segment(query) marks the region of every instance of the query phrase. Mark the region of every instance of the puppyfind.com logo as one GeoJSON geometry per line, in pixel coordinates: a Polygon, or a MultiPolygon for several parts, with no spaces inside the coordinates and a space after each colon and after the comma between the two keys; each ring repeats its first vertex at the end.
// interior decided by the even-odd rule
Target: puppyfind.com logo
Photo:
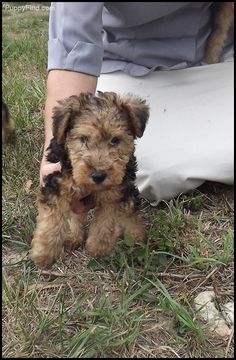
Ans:
{"type": "Polygon", "coordinates": [[[50,7],[45,5],[28,4],[22,5],[14,5],[10,3],[2,3],[2,9],[3,11],[18,12],[36,11],[41,11],[48,12],[50,9],[50,7]]]}

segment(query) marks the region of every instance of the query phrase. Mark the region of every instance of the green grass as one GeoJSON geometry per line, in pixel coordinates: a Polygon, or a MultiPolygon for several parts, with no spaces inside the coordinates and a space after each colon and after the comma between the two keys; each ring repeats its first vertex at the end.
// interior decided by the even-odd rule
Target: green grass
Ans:
{"type": "MultiPolygon", "coordinates": [[[[36,220],[35,200],[39,179],[39,167],[42,154],[44,121],[43,116],[47,59],[47,37],[48,13],[41,11],[29,11],[25,12],[3,11],[3,97],[9,106],[16,129],[16,144],[5,144],[3,148],[2,165],[3,192],[2,197],[3,279],[3,357],[105,357],[223,357],[229,341],[215,338],[198,319],[193,304],[194,297],[201,291],[212,288],[217,291],[218,301],[223,303],[232,298],[233,256],[233,193],[231,188],[213,184],[207,189],[196,190],[153,208],[143,201],[143,213],[148,224],[147,241],[136,245],[128,233],[110,256],[100,260],[90,259],[83,249],[76,250],[71,255],[64,253],[50,272],[40,272],[29,259],[30,243],[36,220]]],[[[233,346],[231,342],[227,357],[233,357],[233,346]]],[[[17,6],[30,3],[11,3],[17,6]]]]}

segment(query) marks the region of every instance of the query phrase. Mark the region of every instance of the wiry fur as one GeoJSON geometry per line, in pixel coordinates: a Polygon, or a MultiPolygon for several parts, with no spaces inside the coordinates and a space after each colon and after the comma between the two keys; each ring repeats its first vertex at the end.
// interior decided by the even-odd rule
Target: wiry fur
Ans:
{"type": "Polygon", "coordinates": [[[48,160],[54,162],[61,161],[62,171],[51,174],[45,178],[45,187],[41,188],[38,197],[38,212],[37,223],[32,242],[32,258],[36,265],[42,268],[50,267],[55,262],[59,255],[62,247],[72,249],[82,244],[85,239],[84,226],[88,217],[86,213],[78,213],[76,205],[78,201],[93,205],[95,216],[90,226],[85,245],[88,252],[95,257],[99,257],[107,255],[113,250],[119,237],[128,232],[137,241],[143,240],[145,235],[145,227],[139,212],[139,203],[138,190],[135,184],[137,166],[134,154],[134,140],[143,134],[149,114],[149,108],[143,100],[133,96],[121,98],[117,94],[109,92],[103,93],[99,92],[99,96],[85,93],[60,101],[58,106],[54,109],[53,124],[53,138],[48,149],[48,160]],[[94,179],[105,174],[106,178],[98,184],[94,179]]]}
{"type": "Polygon", "coordinates": [[[234,25],[234,2],[215,2],[213,10],[212,23],[213,28],[212,32],[209,37],[206,48],[205,53],[204,61],[209,64],[219,63],[220,59],[221,53],[230,28],[234,25]]]}

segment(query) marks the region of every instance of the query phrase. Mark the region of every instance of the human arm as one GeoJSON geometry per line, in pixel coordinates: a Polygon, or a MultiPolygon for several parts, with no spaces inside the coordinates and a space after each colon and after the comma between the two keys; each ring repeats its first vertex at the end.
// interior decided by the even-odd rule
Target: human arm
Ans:
{"type": "Polygon", "coordinates": [[[57,105],[57,100],[68,97],[72,95],[77,95],[81,92],[88,92],[95,93],[96,89],[97,81],[97,77],[77,72],[62,70],[53,70],[49,72],[47,82],[47,91],[45,107],[45,125],[44,127],[45,135],[43,157],[41,162],[40,171],[40,184],[43,185],[43,178],[50,173],[60,170],[60,163],[51,163],[47,161],[46,157],[47,151],[46,151],[50,143],[51,138],[53,137],[52,132],[52,113],[53,107],[57,105]]]}
{"type": "Polygon", "coordinates": [[[103,52],[102,39],[101,35],[102,27],[102,16],[103,2],[91,3],[84,2],[76,3],[67,3],[53,2],[50,9],[49,28],[48,55],[48,67],[47,90],[45,108],[45,139],[43,156],[40,168],[40,184],[43,185],[43,177],[48,174],[54,171],[60,170],[60,164],[49,163],[46,159],[46,151],[52,137],[52,109],[57,104],[57,100],[74,95],[78,95],[82,92],[90,92],[95,93],[96,90],[97,78],[100,74],[103,52]]]}

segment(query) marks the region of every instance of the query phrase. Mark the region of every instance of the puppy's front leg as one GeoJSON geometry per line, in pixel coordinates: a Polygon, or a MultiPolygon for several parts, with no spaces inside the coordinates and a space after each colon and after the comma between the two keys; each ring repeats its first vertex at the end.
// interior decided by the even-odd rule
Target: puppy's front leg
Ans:
{"type": "Polygon", "coordinates": [[[84,238],[84,223],[86,219],[86,213],[78,213],[75,207],[83,193],[83,189],[79,192],[75,193],[73,189],[73,183],[71,177],[64,176],[59,172],[55,172],[48,175],[46,179],[45,187],[41,187],[38,196],[38,212],[36,229],[34,232],[32,243],[31,257],[35,264],[41,268],[48,268],[56,261],[64,244],[66,248],[73,249],[80,245],[84,238]]]}
{"type": "Polygon", "coordinates": [[[43,268],[49,268],[56,260],[59,256],[63,245],[70,250],[79,246],[84,238],[84,222],[86,218],[86,214],[82,214],[78,215],[71,210],[71,205],[66,197],[58,197],[54,195],[50,198],[50,203],[43,203],[38,200],[38,213],[36,230],[35,230],[32,242],[31,258],[38,267],[43,268]]]}
{"type": "Polygon", "coordinates": [[[107,255],[111,253],[111,252],[115,246],[118,239],[121,234],[121,229],[117,221],[117,213],[115,205],[108,204],[100,208],[96,209],[95,214],[95,220],[91,223],[88,236],[86,243],[86,249],[90,255],[96,258],[102,257],[107,255]]]}
{"type": "Polygon", "coordinates": [[[49,205],[38,202],[38,208],[37,225],[34,234],[32,242],[31,257],[33,261],[38,267],[43,268],[49,268],[56,260],[59,256],[63,243],[64,239],[64,235],[68,233],[69,228],[68,224],[65,220],[60,208],[57,203],[56,197],[53,202],[49,205]]]}
{"type": "Polygon", "coordinates": [[[65,238],[64,245],[67,250],[73,250],[77,248],[83,242],[84,238],[84,226],[86,222],[89,209],[93,207],[93,199],[89,196],[87,196],[87,197],[81,200],[77,197],[73,197],[71,202],[70,203],[70,210],[71,208],[70,214],[67,220],[69,224],[69,232],[65,238]]]}

